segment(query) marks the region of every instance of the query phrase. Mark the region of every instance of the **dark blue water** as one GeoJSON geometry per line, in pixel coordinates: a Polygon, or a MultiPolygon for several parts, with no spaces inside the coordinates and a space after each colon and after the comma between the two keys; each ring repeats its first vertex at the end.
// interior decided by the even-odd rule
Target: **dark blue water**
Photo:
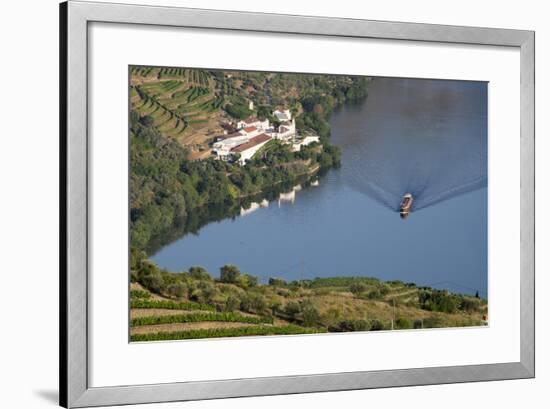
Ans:
{"type": "Polygon", "coordinates": [[[206,225],[195,235],[186,235],[161,249],[152,258],[160,266],[173,271],[183,271],[194,265],[204,266],[216,277],[222,264],[233,263],[243,271],[263,278],[276,277],[288,279],[357,275],[372,276],[386,280],[395,279],[467,293],[487,294],[487,92],[485,83],[394,79],[375,79],[370,89],[368,100],[360,105],[346,107],[333,114],[331,142],[342,148],[342,167],[320,178],[318,185],[296,190],[272,202],[255,205],[240,217],[206,225]],[[415,194],[414,210],[408,219],[401,220],[396,210],[405,191],[415,194]]]}

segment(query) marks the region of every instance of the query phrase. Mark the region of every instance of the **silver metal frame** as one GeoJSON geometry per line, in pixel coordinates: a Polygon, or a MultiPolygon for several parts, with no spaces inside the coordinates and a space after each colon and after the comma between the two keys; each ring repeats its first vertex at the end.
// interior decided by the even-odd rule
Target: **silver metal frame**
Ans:
{"type": "Polygon", "coordinates": [[[67,407],[81,407],[284,394],[361,389],[370,388],[529,378],[534,377],[535,364],[534,325],[534,153],[534,32],[530,31],[330,18],[189,9],[182,8],[113,4],[70,1],[60,5],[60,67],[61,175],[60,312],[60,405],[67,407]],[[88,47],[87,28],[89,22],[102,22],[300,34],[311,35],[489,45],[520,48],[521,57],[521,151],[521,299],[521,358],[519,362],[508,362],[496,364],[375,371],[178,383],[103,387],[90,387],[88,383],[88,293],[88,229],[87,102],[88,94],[87,59],[88,47]]]}

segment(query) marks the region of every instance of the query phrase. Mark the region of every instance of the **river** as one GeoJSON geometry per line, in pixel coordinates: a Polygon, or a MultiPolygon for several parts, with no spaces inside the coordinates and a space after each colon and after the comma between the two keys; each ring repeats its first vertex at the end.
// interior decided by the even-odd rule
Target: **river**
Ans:
{"type": "Polygon", "coordinates": [[[241,216],[208,224],[194,234],[187,234],[160,249],[151,257],[159,266],[174,271],[186,270],[193,265],[203,266],[216,277],[223,264],[236,264],[242,271],[258,276],[264,283],[270,276],[289,280],[352,275],[376,277],[385,280],[399,280],[465,293],[487,295],[487,87],[485,83],[377,78],[372,82],[366,102],[341,108],[331,116],[331,142],[342,148],[342,167],[330,170],[308,187],[299,186],[273,201],[260,201],[241,211],[241,216]],[[401,196],[407,192],[413,193],[415,201],[411,215],[402,221],[397,212],[401,196]]]}

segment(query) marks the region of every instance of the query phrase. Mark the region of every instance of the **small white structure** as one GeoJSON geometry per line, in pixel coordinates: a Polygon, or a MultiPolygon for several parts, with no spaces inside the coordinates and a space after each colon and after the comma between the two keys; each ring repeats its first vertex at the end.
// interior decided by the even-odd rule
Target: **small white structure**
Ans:
{"type": "Polygon", "coordinates": [[[312,143],[318,143],[320,140],[319,136],[307,136],[302,139],[303,140],[295,141],[292,145],[292,151],[295,152],[300,151],[302,146],[307,146],[312,143]]]}
{"type": "Polygon", "coordinates": [[[240,155],[238,162],[242,165],[246,164],[246,161],[252,158],[257,151],[263,146],[269,142],[272,138],[265,134],[261,134],[252,138],[247,142],[239,145],[231,149],[231,154],[236,154],[240,155]]]}
{"type": "Polygon", "coordinates": [[[249,103],[249,110],[252,110],[250,111],[254,110],[254,102],[250,100],[249,103]]]}
{"type": "Polygon", "coordinates": [[[290,110],[286,109],[284,110],[275,110],[273,113],[273,115],[281,122],[291,121],[292,117],[290,110]]]}
{"type": "Polygon", "coordinates": [[[256,117],[250,117],[246,119],[238,122],[237,123],[237,129],[241,129],[253,126],[257,128],[262,131],[267,130],[269,127],[269,121],[266,119],[262,121],[256,117]]]}
{"type": "Polygon", "coordinates": [[[275,136],[277,140],[278,139],[283,141],[287,141],[295,137],[296,133],[296,128],[295,121],[294,119],[291,121],[286,121],[280,124],[278,130],[278,131],[275,136]]]}
{"type": "Polygon", "coordinates": [[[256,126],[248,126],[243,128],[238,131],[241,135],[247,136],[250,138],[254,137],[262,133],[262,130],[257,128],[256,126]]]}

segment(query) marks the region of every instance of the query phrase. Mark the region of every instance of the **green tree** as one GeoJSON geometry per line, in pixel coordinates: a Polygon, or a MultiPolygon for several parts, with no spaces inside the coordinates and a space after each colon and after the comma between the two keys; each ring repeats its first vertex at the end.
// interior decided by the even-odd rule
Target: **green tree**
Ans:
{"type": "Polygon", "coordinates": [[[287,283],[285,280],[277,278],[270,277],[268,281],[268,284],[272,286],[281,287],[283,287],[287,285],[287,283]]]}
{"type": "Polygon", "coordinates": [[[384,329],[384,325],[383,324],[380,320],[374,319],[372,319],[370,325],[370,330],[373,331],[382,330],[384,329]]]}
{"type": "Polygon", "coordinates": [[[211,278],[207,270],[204,268],[200,266],[194,266],[189,269],[189,275],[193,278],[200,280],[210,280],[211,278]]]}
{"type": "Polygon", "coordinates": [[[286,304],[284,308],[284,312],[292,319],[296,319],[297,314],[299,314],[301,310],[300,306],[297,302],[291,301],[286,304]]]}
{"type": "Polygon", "coordinates": [[[320,319],[320,315],[316,307],[308,300],[301,305],[301,311],[303,320],[303,324],[308,327],[315,326],[320,319]]]}
{"type": "Polygon", "coordinates": [[[238,279],[240,275],[240,271],[236,266],[232,265],[224,265],[224,266],[220,268],[220,281],[224,283],[237,283],[238,279]]]}
{"type": "Polygon", "coordinates": [[[225,310],[230,312],[235,310],[239,308],[240,304],[240,300],[236,297],[231,295],[231,296],[228,297],[225,302],[225,310]]]}

